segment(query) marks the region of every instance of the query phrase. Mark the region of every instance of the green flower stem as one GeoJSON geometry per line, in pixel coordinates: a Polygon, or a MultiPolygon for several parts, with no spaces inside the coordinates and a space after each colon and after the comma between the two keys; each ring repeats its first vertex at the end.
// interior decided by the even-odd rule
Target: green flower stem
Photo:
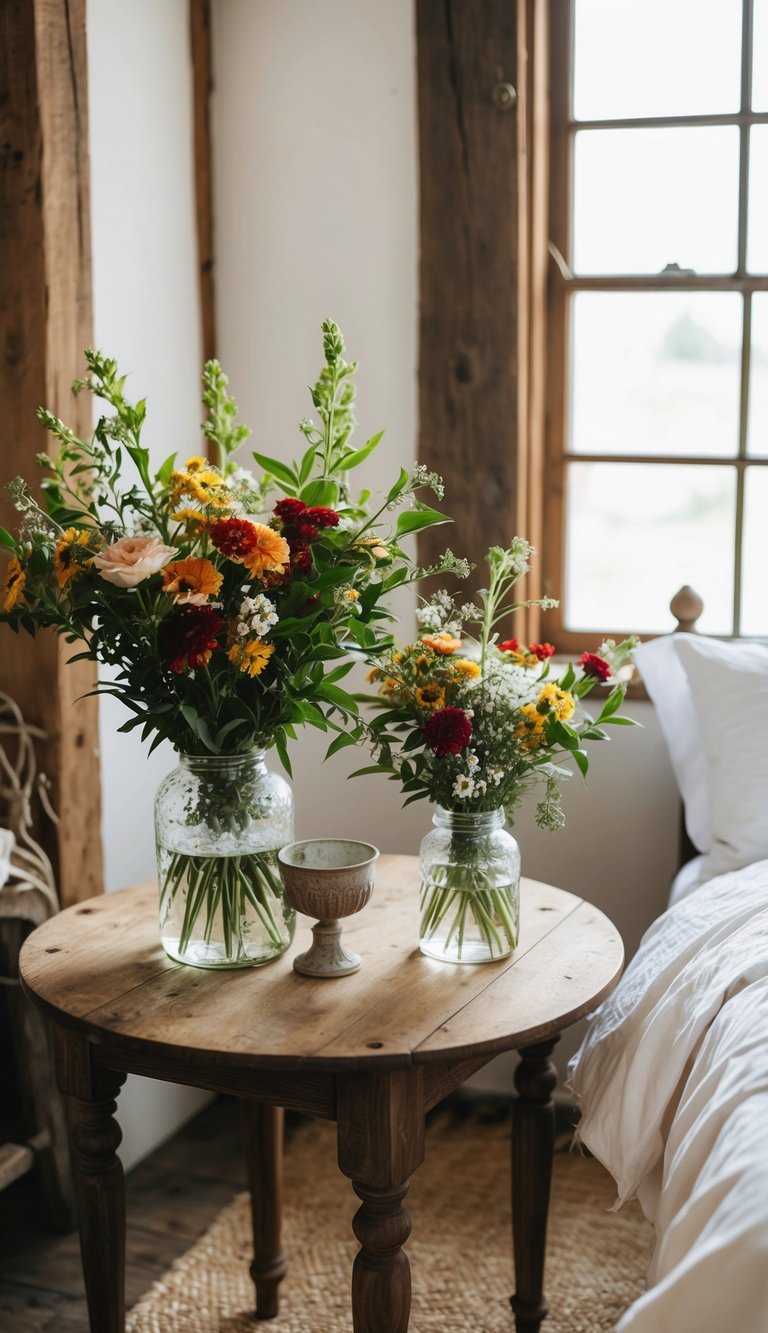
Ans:
{"type": "Polygon", "coordinates": [[[224,950],[227,961],[235,963],[248,955],[249,912],[251,908],[262,929],[265,939],[272,948],[279,950],[286,945],[286,935],[273,910],[272,899],[283,900],[282,884],[269,861],[275,853],[257,853],[228,857],[201,857],[176,852],[171,859],[161,885],[161,904],[165,921],[180,888],[184,895],[184,910],[179,938],[179,954],[183,956],[188,950],[201,917],[205,914],[201,932],[204,943],[210,944],[216,924],[220,920],[224,950]]]}
{"type": "Polygon", "coordinates": [[[455,938],[458,959],[461,960],[469,920],[473,920],[488,946],[491,956],[501,956],[517,945],[517,937],[513,917],[512,888],[481,888],[473,886],[474,875],[469,867],[455,867],[444,873],[443,882],[422,881],[420,901],[421,911],[421,939],[428,940],[433,937],[447,919],[449,928],[445,941],[446,952],[455,938]],[[456,885],[457,870],[464,884],[456,885]]]}

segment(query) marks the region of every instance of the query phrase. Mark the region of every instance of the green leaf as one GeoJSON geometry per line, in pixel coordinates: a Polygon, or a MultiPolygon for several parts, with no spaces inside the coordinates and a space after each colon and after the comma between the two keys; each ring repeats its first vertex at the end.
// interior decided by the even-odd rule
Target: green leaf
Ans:
{"type": "Polygon", "coordinates": [[[156,480],[164,486],[169,482],[172,473],[174,469],[177,456],[175,452],[164,461],[156,473],[156,480]]]}
{"type": "Polygon", "coordinates": [[[337,483],[327,478],[317,478],[301,488],[300,497],[308,506],[334,507],[339,502],[339,488],[337,483]]]}
{"type": "Polygon", "coordinates": [[[431,526],[452,522],[450,517],[430,508],[426,507],[421,509],[407,510],[399,515],[396,530],[396,538],[415,532],[431,526]]]}
{"type": "Polygon", "coordinates": [[[269,456],[254,451],[252,457],[262,468],[266,472],[293,489],[298,485],[298,480],[292,468],[269,456]]]}
{"type": "Polygon", "coordinates": [[[325,757],[326,760],[341,750],[357,744],[356,740],[354,736],[346,732],[341,732],[331,743],[328,748],[325,757]]]}
{"type": "Polygon", "coordinates": [[[586,777],[589,766],[589,757],[585,751],[578,749],[572,751],[573,758],[582,775],[586,777]]]}
{"type": "Polygon", "coordinates": [[[317,687],[316,692],[318,697],[331,703],[345,711],[355,714],[359,711],[358,706],[353,696],[344,690],[324,679],[317,687]]]}
{"type": "Polygon", "coordinates": [[[299,471],[298,478],[299,484],[303,486],[307,481],[311,473],[313,464],[317,453],[317,446],[311,444],[303,456],[299,471]]]}
{"type": "Polygon", "coordinates": [[[627,716],[613,716],[611,717],[603,718],[602,720],[605,725],[636,726],[642,726],[642,724],[635,719],[627,716]]]}
{"type": "Polygon", "coordinates": [[[363,446],[356,450],[345,453],[340,459],[338,465],[339,470],[347,471],[353,469],[366,460],[377,447],[383,437],[384,431],[380,431],[369,439],[363,446]]]}
{"type": "Polygon", "coordinates": [[[623,701],[625,692],[622,686],[611,691],[602,708],[596,720],[596,724],[599,725],[605,721],[618,711],[623,701]]]}
{"type": "Polygon", "coordinates": [[[290,761],[288,755],[284,736],[280,733],[276,733],[275,738],[275,747],[283,767],[289,777],[293,777],[290,761]]]}
{"type": "Polygon", "coordinates": [[[16,550],[16,539],[4,528],[0,527],[0,546],[13,550],[16,550]]]}
{"type": "Polygon", "coordinates": [[[410,474],[406,469],[401,468],[399,476],[397,480],[388,493],[387,498],[387,503],[393,502],[402,492],[410,479],[410,474]]]}

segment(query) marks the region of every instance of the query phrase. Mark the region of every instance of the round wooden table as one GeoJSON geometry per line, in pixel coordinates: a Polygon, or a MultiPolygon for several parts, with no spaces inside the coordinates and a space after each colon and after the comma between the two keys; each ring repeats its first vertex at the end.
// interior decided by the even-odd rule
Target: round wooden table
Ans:
{"type": "Polygon", "coordinates": [[[591,904],[545,883],[521,881],[521,943],[512,957],[493,964],[462,966],[434,962],[418,951],[418,865],[412,857],[383,856],[370,906],[345,923],[345,939],[364,959],[358,974],[323,981],[295,974],[290,960],[307,944],[310,923],[300,917],[292,950],[265,968],[212,972],[178,965],[165,955],[159,942],[155,885],[131,888],[69,908],[37,929],[24,945],[19,967],[27,994],[53,1021],[58,1082],[71,1103],[71,1140],[75,1165],[83,1265],[92,1333],[120,1333],[124,1328],[124,1201],[115,1100],[128,1072],[236,1095],[244,1102],[254,1227],[253,1275],[259,1319],[277,1314],[277,1288],[286,1271],[280,1240],[282,1107],[337,1121],[338,1163],[362,1202],[352,1225],[361,1246],[353,1267],[352,1317],[356,1333],[406,1333],[410,1306],[410,1268],[402,1249],[411,1227],[403,1202],[410,1177],[423,1159],[425,1112],[501,1051],[519,1049],[511,1158],[516,1292],[512,1299],[518,1331],[537,1330],[547,1311],[542,1289],[554,1128],[552,1051],[560,1032],[595,1007],[616,983],[624,960],[621,940],[613,924],[591,904]]]}

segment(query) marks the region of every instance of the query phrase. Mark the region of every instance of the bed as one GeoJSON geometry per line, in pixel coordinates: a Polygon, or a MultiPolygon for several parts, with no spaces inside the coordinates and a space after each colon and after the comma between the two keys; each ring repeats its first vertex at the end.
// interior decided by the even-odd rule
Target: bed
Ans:
{"type": "Polygon", "coordinates": [[[616,990],[592,1018],[583,1045],[571,1063],[570,1081],[583,1109],[577,1138],[613,1173],[617,1188],[617,1205],[637,1197],[656,1232],[646,1293],[623,1315],[617,1333],[760,1333],[768,1331],[768,648],[748,643],[725,644],[696,635],[677,634],[641,646],[636,660],[660,720],[684,804],[687,832],[697,854],[675,879],[668,909],[649,929],[616,990]]]}

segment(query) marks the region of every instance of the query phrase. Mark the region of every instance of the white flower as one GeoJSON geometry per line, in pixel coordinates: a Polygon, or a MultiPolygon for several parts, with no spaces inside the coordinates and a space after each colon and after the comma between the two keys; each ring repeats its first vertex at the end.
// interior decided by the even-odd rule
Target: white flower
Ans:
{"type": "Polygon", "coordinates": [[[470,753],[467,757],[466,761],[469,768],[472,769],[476,768],[479,764],[479,760],[476,754],[470,753]]]}
{"type": "Polygon", "coordinates": [[[274,603],[262,593],[244,598],[239,607],[239,618],[236,628],[237,635],[241,637],[252,635],[259,637],[264,637],[272,626],[277,623],[279,618],[274,603]]]}
{"type": "Polygon", "coordinates": [[[460,798],[472,797],[475,787],[474,781],[470,776],[460,774],[455,780],[453,788],[453,794],[460,798]]]}
{"type": "Polygon", "coordinates": [[[488,778],[497,786],[503,779],[505,775],[503,769],[498,767],[489,767],[487,771],[488,773],[488,778]]]}

